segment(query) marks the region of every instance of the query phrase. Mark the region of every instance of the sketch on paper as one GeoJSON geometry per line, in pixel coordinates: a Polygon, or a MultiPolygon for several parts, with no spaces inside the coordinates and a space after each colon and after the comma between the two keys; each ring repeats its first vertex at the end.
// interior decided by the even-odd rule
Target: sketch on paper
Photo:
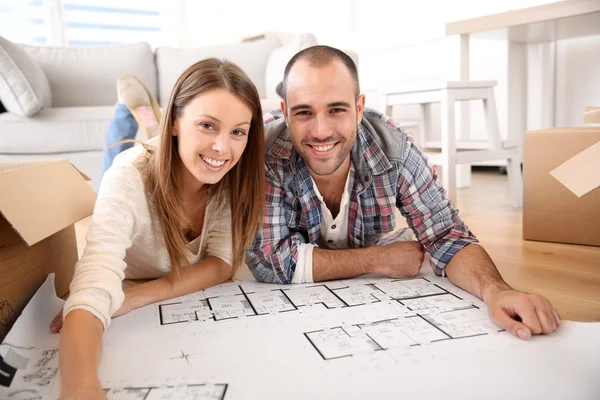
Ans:
{"type": "MultiPolygon", "coordinates": [[[[445,340],[458,339],[495,333],[502,330],[492,324],[486,314],[474,306],[469,309],[444,311],[440,313],[420,314],[410,315],[405,317],[353,325],[348,327],[336,327],[303,333],[306,338],[324,360],[329,360],[347,357],[360,353],[423,345],[445,340]]],[[[439,307],[441,302],[435,302],[434,306],[439,307]]],[[[443,308],[452,307],[451,302],[443,308]]]]}
{"type": "Polygon", "coordinates": [[[204,296],[206,300],[196,300],[192,302],[182,302],[175,305],[163,304],[158,306],[161,324],[167,321],[204,321],[212,323],[224,320],[250,316],[254,318],[286,312],[301,312],[307,307],[320,306],[326,316],[328,310],[337,310],[385,303],[388,310],[393,310],[396,317],[379,320],[367,320],[345,326],[332,326],[325,329],[305,331],[304,336],[324,360],[338,359],[358,354],[433,343],[441,341],[484,335],[501,331],[478,306],[445,289],[423,277],[411,279],[357,279],[329,282],[316,285],[290,285],[286,286],[252,283],[236,283],[204,296]]]}
{"type": "Polygon", "coordinates": [[[138,387],[104,388],[104,392],[108,400],[224,400],[228,386],[227,384],[186,384],[184,385],[172,386],[138,387]]]}
{"type": "Polygon", "coordinates": [[[165,302],[157,305],[157,314],[160,326],[186,322],[214,322],[236,318],[299,311],[303,308],[320,305],[326,309],[333,309],[362,306],[387,301],[396,301],[401,305],[412,311],[426,310],[440,312],[470,308],[474,306],[423,277],[405,280],[391,279],[378,279],[370,281],[365,279],[328,282],[323,284],[285,285],[262,284],[253,282],[232,283],[208,289],[199,294],[195,294],[193,299],[176,302],[165,302]]]}
{"type": "MultiPolygon", "coordinates": [[[[482,393],[456,379],[465,376],[490,388],[497,382],[498,371],[509,375],[513,386],[501,394],[502,398],[514,397],[512,390],[571,398],[575,387],[577,398],[597,398],[598,391],[592,386],[594,369],[598,364],[594,351],[599,345],[600,324],[561,324],[559,335],[520,341],[491,322],[482,301],[430,273],[422,277],[403,280],[367,277],[315,284],[293,285],[273,285],[250,282],[233,282],[135,310],[114,320],[104,337],[103,361],[99,368],[99,378],[109,400],[149,399],[228,399],[258,398],[267,400],[283,398],[383,397],[396,384],[397,375],[414,384],[403,387],[405,397],[416,398],[423,392],[429,397],[480,398],[482,393]],[[425,393],[420,389],[430,381],[428,371],[442,369],[448,372],[438,377],[440,385],[431,385],[425,393]],[[551,367],[563,369],[548,382],[543,366],[552,364],[557,357],[566,362],[551,367]],[[298,386],[297,390],[289,390],[288,379],[302,370],[299,380],[316,384],[298,386]],[[568,374],[580,365],[593,366],[568,374]]],[[[58,376],[58,336],[48,333],[48,324],[63,304],[57,300],[51,279],[36,294],[0,348],[0,399],[36,399],[57,398],[60,387],[58,376]]]]}
{"type": "Polygon", "coordinates": [[[49,349],[21,348],[17,346],[13,346],[7,343],[2,344],[10,348],[4,357],[0,357],[0,376],[7,377],[7,371],[6,366],[13,366],[10,375],[10,381],[8,385],[0,384],[0,386],[7,386],[15,388],[8,393],[8,398],[15,399],[21,399],[36,400],[46,398],[51,391],[58,375],[58,348],[53,348],[49,349]]]}

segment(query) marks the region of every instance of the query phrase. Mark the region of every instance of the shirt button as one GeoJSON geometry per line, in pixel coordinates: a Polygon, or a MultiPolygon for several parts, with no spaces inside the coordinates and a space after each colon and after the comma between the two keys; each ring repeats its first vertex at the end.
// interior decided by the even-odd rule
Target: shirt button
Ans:
{"type": "Polygon", "coordinates": [[[328,243],[333,243],[333,240],[327,240],[328,243]]]}
{"type": "Polygon", "coordinates": [[[331,229],[336,229],[336,225],[334,225],[336,224],[332,225],[331,229]]]}

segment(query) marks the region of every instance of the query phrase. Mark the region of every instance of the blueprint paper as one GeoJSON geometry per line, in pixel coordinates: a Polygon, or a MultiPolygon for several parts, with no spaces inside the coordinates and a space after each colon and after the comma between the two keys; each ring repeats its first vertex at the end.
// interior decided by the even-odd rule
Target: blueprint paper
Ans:
{"type": "MultiPolygon", "coordinates": [[[[104,336],[104,351],[99,377],[109,399],[315,399],[459,398],[463,399],[600,398],[600,323],[578,323],[564,321],[553,335],[532,337],[527,343],[501,330],[490,321],[484,303],[425,268],[419,278],[404,280],[369,277],[305,285],[272,285],[246,281],[228,283],[190,295],[147,306],[115,319],[104,336]]],[[[0,349],[0,356],[18,366],[9,389],[0,388],[0,398],[56,398],[58,387],[57,358],[58,336],[48,333],[48,325],[63,303],[54,294],[51,276],[24,311],[0,349]],[[23,357],[30,361],[23,369],[23,357]]]]}

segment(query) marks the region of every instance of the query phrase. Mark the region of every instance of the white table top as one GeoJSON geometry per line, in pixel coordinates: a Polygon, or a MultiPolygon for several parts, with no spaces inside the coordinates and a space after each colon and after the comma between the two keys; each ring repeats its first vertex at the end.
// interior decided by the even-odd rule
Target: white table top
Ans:
{"type": "Polygon", "coordinates": [[[452,22],[446,24],[446,36],[468,34],[472,37],[484,39],[499,39],[527,43],[557,40],[600,34],[600,0],[571,0],[489,15],[471,19],[452,22]]]}

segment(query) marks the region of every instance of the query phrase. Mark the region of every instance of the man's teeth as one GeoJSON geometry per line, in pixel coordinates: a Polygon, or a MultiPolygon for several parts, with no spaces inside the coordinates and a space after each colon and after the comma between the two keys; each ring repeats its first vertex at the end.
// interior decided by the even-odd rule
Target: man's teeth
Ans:
{"type": "Polygon", "coordinates": [[[217,168],[223,165],[226,161],[227,160],[216,160],[206,156],[202,155],[201,154],[201,158],[208,164],[212,167],[217,168]]]}
{"type": "Polygon", "coordinates": [[[326,145],[322,146],[312,145],[312,147],[316,150],[320,152],[325,152],[331,150],[334,146],[336,144],[329,144],[331,145],[326,145]]]}

